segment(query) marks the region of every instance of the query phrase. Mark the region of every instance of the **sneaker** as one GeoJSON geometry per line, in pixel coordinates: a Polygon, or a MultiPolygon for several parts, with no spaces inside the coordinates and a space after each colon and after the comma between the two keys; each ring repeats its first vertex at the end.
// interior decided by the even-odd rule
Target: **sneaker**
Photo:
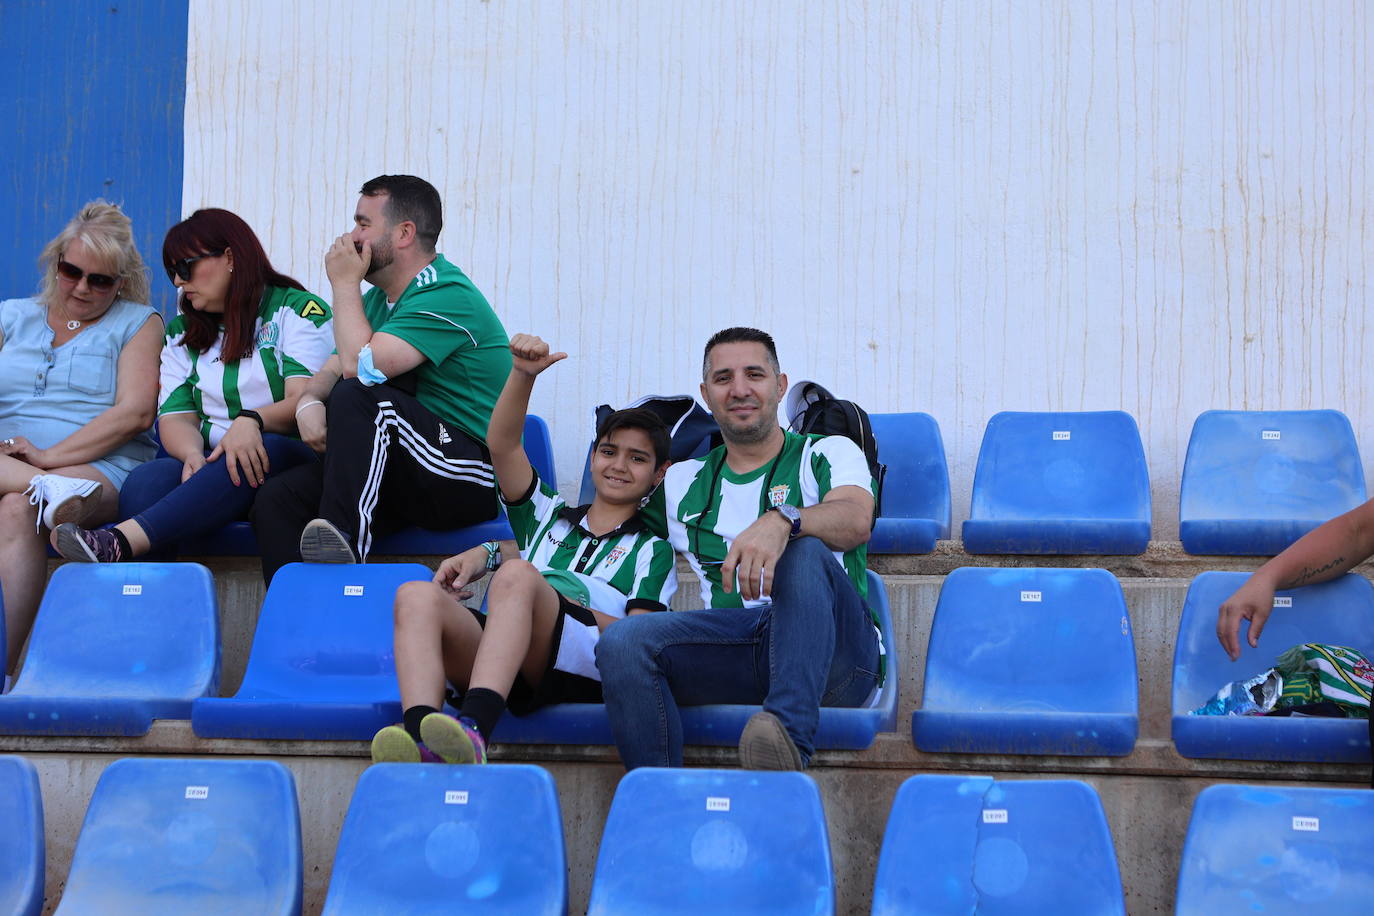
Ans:
{"type": "Polygon", "coordinates": [[[124,558],[117,538],[112,529],[84,529],[74,523],[68,522],[57,526],[54,537],[54,546],[58,553],[65,559],[70,561],[100,563],[118,562],[124,558]]]}
{"type": "Polygon", "coordinates": [[[97,497],[102,487],[101,483],[97,481],[51,474],[40,474],[31,478],[28,489],[23,494],[29,498],[29,504],[39,507],[37,525],[53,529],[65,522],[77,521],[84,517],[86,503],[91,499],[97,497]]]}
{"type": "Polygon", "coordinates": [[[321,519],[314,519],[307,524],[301,534],[299,547],[302,560],[309,563],[346,564],[354,564],[358,561],[348,539],[340,529],[327,520],[321,519]]]}
{"type": "Polygon", "coordinates": [[[483,764],[487,762],[485,742],[473,721],[467,718],[456,718],[441,712],[428,714],[421,722],[420,729],[424,744],[449,764],[483,764]]]}
{"type": "Polygon", "coordinates": [[[779,719],[771,713],[761,710],[749,719],[741,735],[739,746],[739,759],[741,768],[757,770],[801,770],[805,768],[798,749],[779,719]]]}
{"type": "Polygon", "coordinates": [[[442,758],[430,750],[422,743],[415,741],[402,725],[392,725],[383,728],[376,733],[371,744],[371,757],[374,763],[432,763],[443,762],[442,758]]]}

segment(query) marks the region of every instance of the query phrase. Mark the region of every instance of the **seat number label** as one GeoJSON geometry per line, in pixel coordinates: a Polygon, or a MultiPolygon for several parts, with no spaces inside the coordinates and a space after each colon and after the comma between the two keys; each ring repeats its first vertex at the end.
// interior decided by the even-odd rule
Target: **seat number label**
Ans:
{"type": "Polygon", "coordinates": [[[343,589],[343,596],[348,597],[363,596],[364,592],[364,586],[360,585],[346,585],[343,589]]]}
{"type": "Polygon", "coordinates": [[[1319,818],[1313,817],[1308,817],[1294,816],[1292,819],[1292,828],[1294,831],[1315,832],[1319,832],[1320,828],[1319,818]]]}
{"type": "Polygon", "coordinates": [[[138,584],[125,584],[122,589],[122,594],[125,596],[137,596],[142,594],[142,585],[138,584]]]}
{"type": "Polygon", "coordinates": [[[187,786],[185,789],[185,799],[204,800],[208,798],[208,786],[187,786]]]}
{"type": "Polygon", "coordinates": [[[1273,601],[1273,607],[1278,608],[1287,608],[1292,607],[1293,601],[1292,596],[1276,596],[1273,601]]]}
{"type": "Polygon", "coordinates": [[[984,809],[982,812],[982,821],[986,824],[1004,824],[1008,823],[1008,811],[1005,809],[984,809]]]}
{"type": "Polygon", "coordinates": [[[730,797],[706,797],[706,811],[730,812],[730,797]]]}
{"type": "Polygon", "coordinates": [[[1281,440],[1281,431],[1277,430],[1261,430],[1261,436],[1262,440],[1281,440]]]}
{"type": "Polygon", "coordinates": [[[1052,441],[1069,441],[1071,438],[1071,431],[1065,430],[1056,430],[1052,432],[1052,441]]]}
{"type": "Polygon", "coordinates": [[[469,794],[467,790],[450,790],[445,792],[444,799],[444,804],[449,805],[464,805],[468,804],[469,794]]]}
{"type": "Polygon", "coordinates": [[[1021,590],[1020,597],[1021,602],[1029,602],[1038,603],[1042,601],[1042,592],[1038,590],[1021,590]]]}

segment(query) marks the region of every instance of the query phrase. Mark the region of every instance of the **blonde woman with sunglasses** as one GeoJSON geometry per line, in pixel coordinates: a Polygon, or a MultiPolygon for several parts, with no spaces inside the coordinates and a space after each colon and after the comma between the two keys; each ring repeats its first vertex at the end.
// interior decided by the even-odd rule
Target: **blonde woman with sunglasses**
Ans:
{"type": "Polygon", "coordinates": [[[162,321],[148,304],[149,282],[126,215],[115,205],[96,200],[84,206],[40,255],[41,287],[36,297],[0,301],[0,585],[3,589],[8,652],[5,671],[13,671],[35,614],[45,581],[47,530],[67,521],[96,525],[115,519],[120,488],[131,470],[154,455],[155,447],[148,433],[156,408],[162,321]]]}

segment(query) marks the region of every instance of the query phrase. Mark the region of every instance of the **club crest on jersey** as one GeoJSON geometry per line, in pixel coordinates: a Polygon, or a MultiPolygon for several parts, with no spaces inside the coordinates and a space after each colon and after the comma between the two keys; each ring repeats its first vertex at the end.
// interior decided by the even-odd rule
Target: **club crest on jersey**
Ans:
{"type": "Polygon", "coordinates": [[[605,565],[610,566],[620,560],[629,551],[623,546],[617,546],[610,551],[607,556],[605,561],[605,565]]]}
{"type": "Polygon", "coordinates": [[[255,339],[255,349],[273,349],[278,346],[280,334],[278,325],[274,322],[266,322],[259,327],[255,339]]]}
{"type": "Polygon", "coordinates": [[[768,496],[770,506],[777,507],[785,504],[790,493],[790,485],[783,484],[773,486],[769,489],[768,496]]]}

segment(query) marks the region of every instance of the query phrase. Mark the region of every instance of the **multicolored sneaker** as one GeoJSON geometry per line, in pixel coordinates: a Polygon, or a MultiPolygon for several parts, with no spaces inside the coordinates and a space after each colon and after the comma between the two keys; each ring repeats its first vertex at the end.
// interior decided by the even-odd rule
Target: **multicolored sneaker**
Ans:
{"type": "Polygon", "coordinates": [[[467,718],[456,718],[441,712],[428,714],[421,722],[420,729],[424,744],[449,764],[483,764],[487,762],[485,742],[474,722],[467,718]]]}
{"type": "Polygon", "coordinates": [[[374,763],[440,763],[444,760],[428,748],[425,744],[415,741],[402,725],[393,725],[382,728],[375,734],[371,744],[371,756],[374,763]]]}
{"type": "Polygon", "coordinates": [[[84,529],[74,523],[69,522],[58,525],[55,530],[54,539],[54,547],[62,557],[70,561],[98,563],[118,562],[122,560],[122,551],[114,531],[110,529],[84,529]]]}

